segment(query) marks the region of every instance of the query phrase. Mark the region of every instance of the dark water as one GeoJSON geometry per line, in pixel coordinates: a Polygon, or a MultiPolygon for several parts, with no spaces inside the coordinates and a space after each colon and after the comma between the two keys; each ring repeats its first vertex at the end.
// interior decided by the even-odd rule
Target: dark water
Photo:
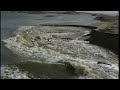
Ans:
{"type": "Polygon", "coordinates": [[[3,42],[1,42],[1,64],[4,65],[11,64],[17,62],[21,62],[19,61],[24,60],[23,58],[15,54],[10,50],[4,46],[6,44],[3,42]]]}
{"type": "MultiPolygon", "coordinates": [[[[33,14],[9,12],[1,12],[1,40],[7,39],[8,38],[15,35],[12,33],[20,26],[32,25],[47,24],[66,24],[85,25],[89,25],[95,22],[93,19],[94,17],[87,14],[75,15],[69,15],[67,14],[63,15],[65,14],[61,15],[53,14],[49,17],[45,15],[47,14],[33,14]]],[[[49,78],[69,78],[73,76],[74,75],[67,71],[66,72],[66,67],[63,65],[45,64],[36,63],[30,62],[23,63],[20,61],[24,61],[24,58],[20,56],[17,55],[10,50],[4,46],[6,44],[1,41],[1,64],[5,66],[10,65],[16,65],[20,70],[24,70],[29,72],[33,74],[34,74],[34,76],[42,78],[45,78],[45,76],[49,78]]]]}
{"type": "Polygon", "coordinates": [[[60,64],[49,64],[41,63],[31,62],[27,61],[29,62],[17,63],[16,66],[17,66],[21,69],[19,70],[23,70],[27,71],[35,77],[28,76],[31,78],[35,78],[33,77],[38,78],[45,78],[56,79],[60,78],[58,79],[65,79],[74,78],[75,77],[73,71],[69,69],[69,68],[64,65],[60,64]]]}

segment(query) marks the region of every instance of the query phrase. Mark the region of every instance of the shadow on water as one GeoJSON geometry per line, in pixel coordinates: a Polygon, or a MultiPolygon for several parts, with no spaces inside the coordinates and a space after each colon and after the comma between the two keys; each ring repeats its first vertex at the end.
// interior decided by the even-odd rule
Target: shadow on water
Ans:
{"type": "MultiPolygon", "coordinates": [[[[46,78],[55,79],[66,79],[73,78],[73,76],[75,76],[73,72],[70,70],[68,70],[66,66],[62,64],[49,64],[41,63],[26,61],[28,62],[23,62],[15,64],[15,65],[19,67],[19,69],[23,71],[27,71],[33,75],[34,77],[33,78],[42,78],[40,79],[45,78],[48,79],[46,78]]],[[[31,78],[33,77],[29,77],[31,78]]]]}
{"type": "Polygon", "coordinates": [[[98,31],[92,30],[90,34],[86,36],[90,36],[90,38],[86,40],[90,41],[91,44],[97,45],[107,49],[115,53],[116,54],[118,54],[119,50],[119,42],[118,44],[119,40],[119,35],[117,34],[106,33],[98,31]]]}

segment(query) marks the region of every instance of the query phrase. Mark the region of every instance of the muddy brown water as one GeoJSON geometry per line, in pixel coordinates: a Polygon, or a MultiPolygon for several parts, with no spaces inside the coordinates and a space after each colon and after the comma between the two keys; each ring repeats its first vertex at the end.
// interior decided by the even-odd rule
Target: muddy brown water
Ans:
{"type": "MultiPolygon", "coordinates": [[[[13,32],[20,26],[32,25],[47,24],[57,24],[57,23],[65,25],[63,24],[82,25],[88,25],[93,23],[97,21],[94,21],[92,16],[87,14],[83,14],[77,15],[79,14],[74,15],[70,14],[61,14],[63,15],[55,14],[34,14],[22,13],[10,12],[6,12],[2,11],[1,13],[1,61],[3,65],[7,63],[10,63],[11,64],[13,57],[14,59],[18,57],[17,55],[16,57],[16,54],[11,53],[11,51],[4,46],[6,44],[2,42],[2,40],[6,39],[12,36],[14,36],[14,33],[13,32]],[[53,16],[51,17],[45,17],[47,16],[53,16]],[[8,59],[12,58],[11,59],[11,60],[8,59]]],[[[21,58],[17,58],[19,59],[21,58]]],[[[16,60],[18,61],[20,60],[16,60]]]]}
{"type": "MultiPolygon", "coordinates": [[[[46,14],[40,14],[42,15],[36,14],[19,13],[13,12],[1,12],[1,40],[3,40],[15,35],[12,33],[20,26],[32,25],[47,24],[65,24],[85,25],[89,25],[96,22],[96,21],[93,20],[94,18],[95,17],[88,14],[72,15],[66,14],[60,15],[54,14],[50,15],[48,13],[46,18],[46,14]]],[[[1,64],[5,66],[13,65],[17,66],[20,70],[27,71],[30,73],[31,73],[35,76],[33,77],[40,78],[73,78],[74,76],[74,74],[70,71],[66,71],[66,67],[63,65],[47,64],[43,64],[32,62],[24,62],[26,63],[20,62],[25,60],[26,59],[22,57],[17,55],[10,50],[6,47],[5,48],[5,43],[4,43],[1,41],[1,64]]],[[[14,72],[14,69],[13,70],[14,72]]]]}

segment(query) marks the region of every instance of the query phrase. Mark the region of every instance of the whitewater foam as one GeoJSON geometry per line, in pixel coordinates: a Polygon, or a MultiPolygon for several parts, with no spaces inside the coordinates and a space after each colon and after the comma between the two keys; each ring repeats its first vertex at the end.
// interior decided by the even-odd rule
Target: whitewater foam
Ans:
{"type": "Polygon", "coordinates": [[[95,45],[91,45],[88,41],[80,40],[76,40],[76,38],[80,37],[81,33],[85,34],[82,36],[86,35],[85,33],[89,34],[89,30],[82,31],[82,28],[75,28],[69,27],[71,28],[65,27],[64,28],[58,27],[56,28],[52,26],[40,26],[32,27],[26,26],[25,28],[23,27],[21,28],[25,30],[21,30],[20,28],[19,34],[18,34],[14,37],[9,38],[6,40],[3,41],[7,43],[6,46],[7,47],[15,53],[22,56],[26,57],[29,59],[33,60],[37,60],[44,63],[56,63],[60,62],[64,64],[68,63],[73,69],[75,73],[75,74],[79,75],[79,78],[102,78],[100,79],[109,78],[114,78],[112,79],[118,78],[118,66],[117,62],[118,62],[117,56],[113,53],[109,51],[95,45]],[[68,36],[70,35],[74,35],[79,37],[74,37],[73,40],[69,40],[68,36]],[[109,63],[112,65],[102,64],[98,64],[99,61],[104,63],[109,63]],[[59,38],[53,37],[51,36],[53,35],[57,36],[58,34],[59,38]],[[58,33],[59,31],[60,32],[60,36],[58,33]],[[26,30],[26,27],[30,27],[28,28],[26,30]],[[84,73],[86,75],[81,75],[84,73]],[[67,32],[69,32],[68,34],[67,36],[67,32]],[[29,44],[33,44],[32,46],[29,44]],[[57,32],[57,34],[55,34],[56,32],[57,32]],[[37,40],[36,38],[37,35],[37,40]],[[19,41],[18,39],[19,36],[19,41]],[[66,39],[68,40],[63,40],[66,39]],[[34,39],[35,37],[35,41],[34,39]],[[52,41],[51,39],[52,37],[52,41]]]}

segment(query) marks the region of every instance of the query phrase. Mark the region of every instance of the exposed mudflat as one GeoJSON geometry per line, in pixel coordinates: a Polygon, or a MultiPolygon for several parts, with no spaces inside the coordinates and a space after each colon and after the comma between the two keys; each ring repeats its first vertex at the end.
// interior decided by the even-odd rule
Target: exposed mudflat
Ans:
{"type": "MultiPolygon", "coordinates": [[[[13,64],[4,65],[3,64],[1,68],[2,70],[2,78],[23,79],[32,79],[30,78],[39,79],[65,79],[63,78],[70,79],[68,78],[79,79],[118,79],[119,73],[118,55],[116,53],[118,50],[117,46],[118,42],[118,26],[116,16],[112,16],[100,15],[96,14],[92,16],[92,14],[90,14],[92,18],[94,17],[95,22],[90,24],[84,25],[86,24],[75,24],[73,25],[72,23],[66,24],[60,24],[62,23],[56,24],[44,24],[31,25],[19,26],[16,31],[13,32],[14,36],[8,38],[1,41],[6,42],[5,46],[15,54],[25,59],[21,60],[21,62],[17,62],[13,64]],[[112,44],[114,40],[115,44],[110,46],[109,47],[107,43],[112,44]],[[104,22],[106,26],[101,25],[103,24],[104,22]],[[105,43],[103,44],[100,43],[105,43]]],[[[73,16],[77,14],[76,13],[72,14],[73,16]]],[[[52,17],[49,15],[47,15],[47,17],[52,17]]],[[[65,22],[69,22],[69,20],[65,22]]],[[[71,12],[68,13],[71,14],[71,12]]]]}

